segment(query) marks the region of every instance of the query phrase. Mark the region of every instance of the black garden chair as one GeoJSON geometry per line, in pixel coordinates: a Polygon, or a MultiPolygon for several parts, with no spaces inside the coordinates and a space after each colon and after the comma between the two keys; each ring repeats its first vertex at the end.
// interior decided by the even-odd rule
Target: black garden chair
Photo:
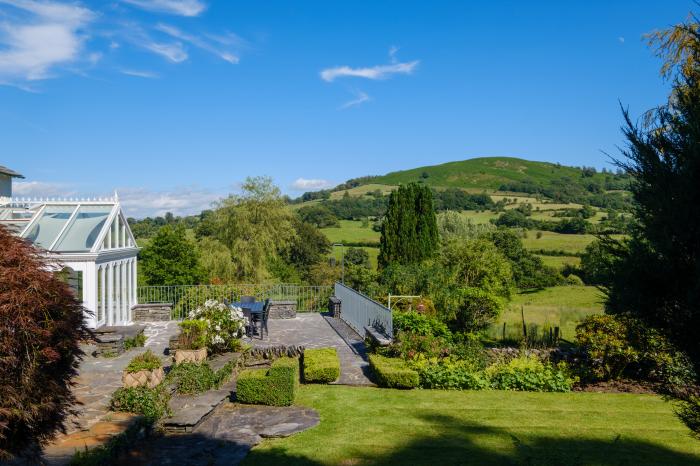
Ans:
{"type": "Polygon", "coordinates": [[[264,339],[264,333],[266,332],[269,337],[268,322],[270,304],[270,300],[266,299],[264,304],[263,309],[261,314],[252,314],[251,329],[253,333],[257,332],[261,340],[264,339]]]}

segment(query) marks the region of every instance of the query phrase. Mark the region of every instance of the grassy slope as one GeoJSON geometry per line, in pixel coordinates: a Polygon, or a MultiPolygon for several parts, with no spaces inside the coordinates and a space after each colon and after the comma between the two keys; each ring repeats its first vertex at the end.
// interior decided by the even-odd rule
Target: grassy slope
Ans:
{"type": "Polygon", "coordinates": [[[308,386],[301,387],[297,403],[318,410],[322,419],[319,426],[285,439],[266,440],[252,451],[243,465],[428,465],[463,464],[486,465],[520,464],[537,465],[696,465],[700,464],[700,442],[690,437],[688,431],[673,414],[670,405],[657,396],[624,394],[574,393],[563,394],[492,391],[464,392],[429,390],[406,391],[340,386],[308,386]]]}
{"type": "Polygon", "coordinates": [[[375,242],[379,245],[380,233],[373,231],[371,222],[367,227],[362,227],[362,221],[346,220],[340,220],[340,227],[326,228],[320,229],[327,237],[331,243],[342,242],[375,242]]]}
{"type": "MultiPolygon", "coordinates": [[[[558,166],[552,163],[531,161],[508,157],[486,157],[446,163],[439,165],[422,167],[390,173],[372,180],[376,184],[394,185],[422,180],[432,186],[491,189],[498,189],[504,183],[521,181],[528,179],[545,182],[567,176],[576,179],[581,179],[581,170],[574,167],[558,166]],[[428,178],[421,178],[422,173],[428,173],[428,178]]],[[[597,174],[598,178],[605,175],[597,174]]]]}

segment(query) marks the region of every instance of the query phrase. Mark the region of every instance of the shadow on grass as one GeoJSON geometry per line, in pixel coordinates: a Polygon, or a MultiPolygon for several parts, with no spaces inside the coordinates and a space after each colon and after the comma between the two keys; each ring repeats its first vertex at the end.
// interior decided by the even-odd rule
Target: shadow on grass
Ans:
{"type": "MultiPolygon", "coordinates": [[[[121,456],[115,463],[119,465],[233,465],[242,461],[244,465],[300,465],[309,466],[333,464],[344,465],[374,465],[378,466],[401,465],[555,465],[580,466],[597,465],[601,466],[682,465],[687,466],[700,465],[700,457],[682,453],[651,443],[617,437],[606,440],[528,435],[527,439],[520,439],[506,428],[491,427],[462,421],[449,416],[424,416],[420,418],[436,427],[439,435],[418,437],[407,441],[397,433],[396,448],[386,451],[380,443],[374,451],[362,451],[361,446],[347,447],[347,451],[328,456],[330,463],[324,463],[305,456],[292,454],[280,447],[250,451],[249,443],[235,441],[232,436],[222,435],[214,438],[198,433],[178,435],[145,440],[121,456]]],[[[318,447],[332,449],[337,448],[331,442],[318,447]]],[[[322,438],[315,441],[323,443],[322,438]]]]}
{"type": "MultiPolygon", "coordinates": [[[[582,438],[533,437],[520,439],[506,429],[465,422],[448,416],[429,416],[421,419],[438,426],[441,431],[440,435],[416,438],[407,443],[402,438],[397,438],[397,448],[385,454],[364,454],[356,452],[338,460],[339,465],[374,465],[378,466],[401,465],[556,465],[579,466],[597,465],[601,466],[680,465],[688,466],[700,465],[700,457],[677,452],[657,444],[623,438],[618,435],[608,441],[582,438]],[[503,448],[504,439],[511,448],[503,448]]],[[[279,447],[262,450],[253,450],[242,464],[247,465],[317,465],[326,464],[301,456],[291,455],[279,447]]],[[[327,448],[335,448],[330,443],[327,448]]]]}

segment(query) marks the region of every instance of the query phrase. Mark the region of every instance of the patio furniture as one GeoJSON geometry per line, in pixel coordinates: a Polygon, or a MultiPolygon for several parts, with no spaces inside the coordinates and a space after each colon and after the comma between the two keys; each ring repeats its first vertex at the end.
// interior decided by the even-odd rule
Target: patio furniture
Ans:
{"type": "Polygon", "coordinates": [[[264,339],[264,331],[269,335],[268,324],[267,326],[268,321],[270,304],[270,300],[266,299],[261,313],[252,315],[252,327],[253,333],[259,328],[260,340],[264,339]]]}
{"type": "Polygon", "coordinates": [[[231,307],[236,307],[241,308],[244,316],[248,318],[248,324],[246,327],[246,335],[252,337],[253,330],[255,330],[254,323],[258,318],[262,316],[265,306],[265,302],[260,301],[246,302],[233,302],[228,305],[231,307]]]}
{"type": "Polygon", "coordinates": [[[241,303],[244,304],[254,303],[256,302],[256,298],[253,296],[242,296],[240,300],[241,303]]]}

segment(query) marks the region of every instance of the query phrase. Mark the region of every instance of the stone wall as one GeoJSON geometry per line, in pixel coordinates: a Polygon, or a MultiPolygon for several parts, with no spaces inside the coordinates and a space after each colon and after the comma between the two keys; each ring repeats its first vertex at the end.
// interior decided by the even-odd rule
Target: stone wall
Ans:
{"type": "Polygon", "coordinates": [[[269,319],[291,319],[296,317],[297,307],[296,301],[290,301],[274,300],[270,302],[269,319]]]}
{"type": "Polygon", "coordinates": [[[171,313],[173,307],[171,303],[154,303],[150,304],[138,304],[132,307],[133,322],[163,321],[167,321],[171,320],[171,313]]]}

